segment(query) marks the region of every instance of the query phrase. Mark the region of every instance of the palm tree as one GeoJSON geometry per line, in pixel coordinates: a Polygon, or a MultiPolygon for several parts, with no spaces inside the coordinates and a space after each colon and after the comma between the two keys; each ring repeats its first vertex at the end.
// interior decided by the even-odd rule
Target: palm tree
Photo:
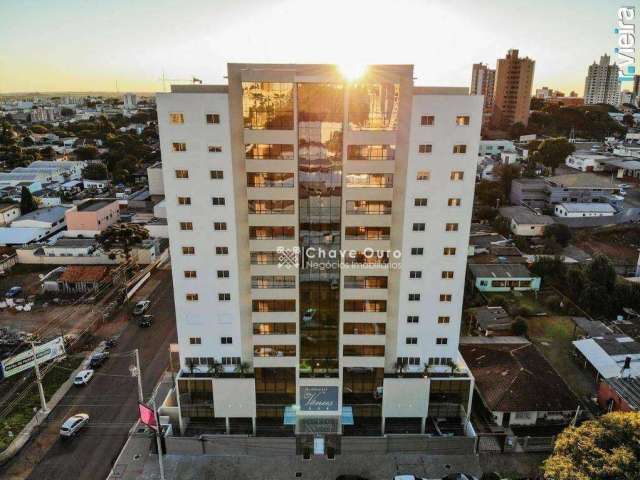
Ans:
{"type": "Polygon", "coordinates": [[[236,371],[240,373],[244,376],[247,372],[251,370],[252,366],[249,362],[242,362],[236,367],[236,371]]]}

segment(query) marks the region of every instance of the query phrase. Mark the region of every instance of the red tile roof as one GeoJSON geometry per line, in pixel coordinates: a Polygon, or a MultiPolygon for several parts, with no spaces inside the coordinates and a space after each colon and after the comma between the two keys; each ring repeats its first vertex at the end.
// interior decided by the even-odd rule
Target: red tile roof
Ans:
{"type": "Polygon", "coordinates": [[[60,282],[70,283],[89,282],[98,282],[104,279],[108,275],[109,268],[105,266],[68,266],[59,279],[60,282]]]}

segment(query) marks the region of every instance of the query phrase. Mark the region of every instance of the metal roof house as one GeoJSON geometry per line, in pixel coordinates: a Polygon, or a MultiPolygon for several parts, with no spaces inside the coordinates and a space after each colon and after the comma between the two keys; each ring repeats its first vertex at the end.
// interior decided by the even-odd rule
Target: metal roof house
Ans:
{"type": "Polygon", "coordinates": [[[488,264],[484,265],[474,264],[470,264],[468,268],[472,274],[474,286],[481,292],[499,292],[540,290],[541,278],[533,275],[529,271],[523,264],[488,264]]]}

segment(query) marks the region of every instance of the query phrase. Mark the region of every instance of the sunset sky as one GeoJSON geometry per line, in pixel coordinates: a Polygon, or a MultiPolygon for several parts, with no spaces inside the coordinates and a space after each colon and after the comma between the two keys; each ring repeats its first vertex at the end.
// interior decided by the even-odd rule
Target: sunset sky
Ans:
{"type": "Polygon", "coordinates": [[[51,91],[115,91],[117,80],[119,91],[160,91],[162,71],[168,78],[187,79],[194,75],[208,83],[225,83],[226,62],[339,63],[414,63],[417,85],[469,86],[472,63],[481,61],[495,67],[496,58],[504,56],[509,48],[519,48],[521,56],[528,56],[536,61],[534,87],[547,86],[568,92],[573,89],[582,95],[587,66],[606,52],[613,55],[617,40],[613,30],[620,1],[602,0],[458,0],[111,0],[0,0],[0,92],[51,91]]]}

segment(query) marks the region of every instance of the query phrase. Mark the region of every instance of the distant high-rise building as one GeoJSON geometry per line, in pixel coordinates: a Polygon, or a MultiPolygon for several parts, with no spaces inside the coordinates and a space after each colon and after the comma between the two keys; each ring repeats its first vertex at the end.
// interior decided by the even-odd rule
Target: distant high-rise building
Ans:
{"type": "Polygon", "coordinates": [[[137,98],[136,94],[132,93],[127,93],[123,95],[123,101],[125,110],[126,109],[135,109],[137,105],[137,98]]]}
{"type": "Polygon", "coordinates": [[[494,107],[492,121],[493,126],[497,128],[507,128],[516,122],[526,125],[528,121],[535,62],[527,57],[519,58],[517,49],[510,49],[504,59],[498,59],[496,73],[496,82],[494,96],[494,107]]]}
{"type": "Polygon", "coordinates": [[[486,127],[490,122],[493,109],[493,100],[495,84],[495,70],[490,68],[485,64],[478,63],[473,64],[471,85],[470,90],[470,95],[484,95],[483,116],[483,127],[486,127]]]}
{"type": "Polygon", "coordinates": [[[610,56],[605,54],[600,59],[599,63],[594,63],[589,66],[585,83],[584,102],[586,105],[595,104],[608,104],[614,106],[620,105],[620,97],[621,83],[619,77],[619,67],[614,63],[610,66],[610,56]]]}
{"type": "Polygon", "coordinates": [[[634,75],[633,86],[633,93],[637,98],[640,93],[640,75],[634,75]]]}

